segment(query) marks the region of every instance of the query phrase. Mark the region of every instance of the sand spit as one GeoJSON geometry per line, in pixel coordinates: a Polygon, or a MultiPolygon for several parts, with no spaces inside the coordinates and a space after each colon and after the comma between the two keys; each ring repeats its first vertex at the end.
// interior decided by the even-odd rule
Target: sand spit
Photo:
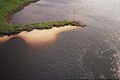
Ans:
{"type": "Polygon", "coordinates": [[[42,30],[38,30],[36,29],[34,30],[29,32],[25,31],[22,32],[16,35],[7,36],[1,37],[0,38],[0,42],[2,42],[2,43],[7,41],[13,38],[18,37],[22,38],[23,39],[29,44],[37,44],[35,45],[39,44],[37,45],[42,44],[52,41],[55,41],[56,40],[56,36],[61,32],[73,30],[78,28],[80,27],[74,26],[65,26],[63,27],[58,27],[60,28],[54,27],[52,29],[44,30],[46,29],[42,30]]]}

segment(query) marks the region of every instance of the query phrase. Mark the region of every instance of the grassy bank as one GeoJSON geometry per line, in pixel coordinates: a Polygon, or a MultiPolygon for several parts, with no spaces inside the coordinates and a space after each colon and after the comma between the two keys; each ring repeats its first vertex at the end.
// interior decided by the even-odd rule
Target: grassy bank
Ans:
{"type": "Polygon", "coordinates": [[[86,26],[80,23],[81,22],[73,21],[64,21],[54,22],[38,23],[25,25],[13,26],[9,24],[9,20],[10,20],[12,15],[19,10],[23,8],[25,7],[23,6],[25,6],[31,3],[31,2],[35,2],[39,0],[0,0],[0,36],[7,35],[17,34],[18,33],[22,31],[30,31],[34,29],[49,29],[53,27],[56,27],[68,25],[81,26],[86,26]]]}

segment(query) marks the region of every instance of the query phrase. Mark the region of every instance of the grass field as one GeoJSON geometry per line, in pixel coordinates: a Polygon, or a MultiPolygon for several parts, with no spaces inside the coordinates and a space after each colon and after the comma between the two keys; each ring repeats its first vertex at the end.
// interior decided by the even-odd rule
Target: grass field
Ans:
{"type": "Polygon", "coordinates": [[[0,0],[0,36],[6,35],[10,35],[19,33],[19,32],[27,30],[25,31],[31,31],[33,29],[49,29],[53,27],[57,27],[67,25],[82,26],[86,26],[84,25],[80,25],[82,24],[77,21],[63,21],[53,22],[39,23],[24,25],[14,26],[9,24],[9,22],[11,18],[12,15],[16,12],[23,8],[25,7],[23,6],[25,6],[31,3],[31,2],[35,2],[39,0],[0,0]]]}

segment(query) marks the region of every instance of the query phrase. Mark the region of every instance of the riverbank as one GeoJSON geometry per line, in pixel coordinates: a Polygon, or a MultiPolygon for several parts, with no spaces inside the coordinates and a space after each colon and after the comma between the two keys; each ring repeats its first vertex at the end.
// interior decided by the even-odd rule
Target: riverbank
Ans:
{"type": "Polygon", "coordinates": [[[30,31],[34,29],[51,29],[53,27],[57,27],[69,25],[75,26],[79,26],[84,27],[85,25],[80,22],[76,21],[62,21],[54,22],[38,23],[25,25],[21,25],[15,26],[9,24],[9,22],[11,18],[12,15],[16,12],[23,8],[25,8],[23,7],[33,2],[39,1],[37,0],[9,0],[11,1],[7,0],[0,0],[0,36],[9,35],[11,35],[19,33],[22,31],[30,31]]]}
{"type": "Polygon", "coordinates": [[[69,31],[74,30],[80,27],[74,26],[63,26],[65,27],[61,27],[57,28],[59,27],[54,27],[50,29],[46,30],[48,29],[40,30],[38,30],[36,29],[32,31],[29,32],[25,31],[22,32],[18,34],[18,36],[25,40],[28,44],[33,45],[44,45],[49,43],[50,42],[51,43],[56,41],[56,38],[58,34],[65,31],[69,31]]]}
{"type": "Polygon", "coordinates": [[[34,30],[29,32],[25,31],[19,33],[19,34],[8,36],[0,37],[0,42],[3,43],[9,40],[15,38],[19,38],[17,37],[24,39],[25,41],[26,42],[31,45],[42,45],[43,43],[43,45],[47,43],[48,42],[54,42],[55,41],[58,34],[65,31],[69,31],[74,30],[80,28],[76,26],[65,26],[63,27],[58,27],[60,28],[56,27],[53,27],[50,29],[39,30],[35,29],[34,30]]]}

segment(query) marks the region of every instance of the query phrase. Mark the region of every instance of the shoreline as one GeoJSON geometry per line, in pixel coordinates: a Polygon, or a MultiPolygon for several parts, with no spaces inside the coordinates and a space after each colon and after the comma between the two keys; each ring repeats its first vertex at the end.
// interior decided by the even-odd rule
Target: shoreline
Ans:
{"type": "Polygon", "coordinates": [[[12,17],[12,15],[13,15],[17,12],[21,10],[26,6],[31,5],[29,4],[34,3],[41,0],[31,0],[33,1],[26,2],[22,4],[18,5],[20,6],[14,9],[16,10],[12,10],[8,12],[10,13],[7,15],[7,21],[9,25],[11,25],[10,22],[10,21],[12,17]]]}
{"type": "Polygon", "coordinates": [[[33,30],[36,29],[51,29],[53,27],[68,26],[66,25],[77,26],[85,27],[86,25],[85,26],[82,22],[76,21],[60,21],[52,22],[38,23],[23,25],[15,25],[17,26],[12,25],[9,23],[13,14],[24,8],[26,6],[30,4],[31,3],[39,1],[40,0],[27,0],[19,1],[11,0],[10,3],[8,1],[2,2],[6,4],[4,6],[0,6],[1,7],[0,10],[1,10],[0,13],[3,13],[1,14],[0,15],[0,19],[1,17],[0,22],[1,22],[0,25],[0,37],[2,37],[6,35],[8,35],[8,36],[17,34],[23,31],[28,31],[28,32],[33,30]],[[7,5],[8,3],[10,5],[7,5]],[[17,3],[19,4],[14,4],[17,3]],[[7,9],[6,6],[8,7],[7,9]],[[12,3],[13,2],[15,3],[12,3]],[[5,10],[4,8],[5,7],[5,10]]]}
{"type": "Polygon", "coordinates": [[[16,38],[18,37],[23,39],[29,44],[35,45],[39,45],[46,44],[46,43],[51,41],[51,42],[55,41],[58,34],[65,31],[71,31],[79,28],[81,27],[73,26],[65,26],[63,27],[54,27],[50,29],[39,30],[35,29],[34,30],[29,32],[25,31],[19,33],[19,34],[8,36],[0,37],[0,42],[3,43],[4,43],[11,39],[16,38]]]}
{"type": "Polygon", "coordinates": [[[51,22],[39,23],[24,25],[13,26],[14,28],[14,30],[12,31],[0,33],[0,37],[2,37],[6,35],[10,36],[11,35],[15,35],[23,31],[25,31],[29,32],[35,29],[41,30],[46,29],[44,30],[49,29],[50,29],[54,27],[62,27],[70,25],[71,26],[83,27],[87,26],[82,23],[78,21],[59,21],[57,22],[51,22]]]}

